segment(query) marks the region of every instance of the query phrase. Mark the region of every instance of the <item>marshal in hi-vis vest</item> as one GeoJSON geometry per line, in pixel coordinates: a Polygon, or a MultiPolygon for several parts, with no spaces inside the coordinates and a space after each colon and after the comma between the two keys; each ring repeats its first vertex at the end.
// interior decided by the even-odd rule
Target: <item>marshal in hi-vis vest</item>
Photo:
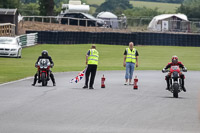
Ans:
{"type": "Polygon", "coordinates": [[[132,51],[131,52],[130,48],[126,48],[127,53],[126,58],[126,62],[129,62],[136,63],[136,50],[134,47],[132,51]]]}
{"type": "Polygon", "coordinates": [[[90,54],[88,58],[88,64],[91,64],[98,65],[98,61],[99,55],[98,51],[95,49],[90,49],[90,54]]]}

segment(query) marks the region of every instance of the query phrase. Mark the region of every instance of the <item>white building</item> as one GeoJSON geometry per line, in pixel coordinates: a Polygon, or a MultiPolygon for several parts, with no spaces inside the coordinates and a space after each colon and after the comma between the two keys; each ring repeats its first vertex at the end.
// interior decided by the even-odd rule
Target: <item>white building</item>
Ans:
{"type": "Polygon", "coordinates": [[[187,16],[183,14],[161,14],[163,15],[159,15],[154,17],[149,24],[147,29],[150,31],[184,31],[184,30],[186,31],[190,29],[187,16]]]}

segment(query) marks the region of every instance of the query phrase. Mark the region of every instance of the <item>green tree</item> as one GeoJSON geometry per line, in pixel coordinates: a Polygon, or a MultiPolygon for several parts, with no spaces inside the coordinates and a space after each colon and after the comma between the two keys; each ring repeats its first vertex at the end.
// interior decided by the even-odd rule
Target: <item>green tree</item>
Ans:
{"type": "Polygon", "coordinates": [[[61,14],[60,13],[62,9],[62,4],[68,4],[69,2],[69,0],[54,0],[55,6],[54,7],[54,11],[55,15],[61,14]]]}
{"type": "Polygon", "coordinates": [[[129,3],[129,0],[107,0],[99,6],[96,11],[96,12],[107,11],[113,12],[117,14],[121,14],[123,11],[124,10],[129,9],[134,7],[129,3]]]}
{"type": "Polygon", "coordinates": [[[69,0],[54,0],[54,2],[57,7],[63,4],[68,4],[69,0]]]}
{"type": "Polygon", "coordinates": [[[181,13],[185,14],[188,18],[200,18],[200,11],[199,13],[200,5],[200,0],[185,0],[177,10],[177,13],[181,13]]]}
{"type": "Polygon", "coordinates": [[[169,3],[181,3],[185,0],[136,0],[139,1],[143,1],[156,2],[169,3]]]}
{"type": "Polygon", "coordinates": [[[22,16],[28,16],[37,15],[38,16],[40,14],[39,9],[39,4],[37,3],[31,3],[27,4],[22,4],[21,8],[18,9],[22,16]]]}
{"type": "Polygon", "coordinates": [[[21,0],[22,3],[27,4],[32,3],[36,3],[38,1],[36,0],[21,0]]]}
{"type": "MultiPolygon", "coordinates": [[[[57,7],[63,4],[68,4],[69,2],[69,0],[54,0],[54,2],[57,7]]],[[[81,0],[82,3],[87,3],[87,1],[85,0],[81,0]]]]}
{"type": "Polygon", "coordinates": [[[11,8],[16,8],[20,7],[20,0],[0,0],[0,8],[8,8],[13,9],[11,8]]]}
{"type": "Polygon", "coordinates": [[[39,0],[39,5],[40,15],[45,16],[52,16],[53,15],[54,7],[54,0],[39,0]]]}
{"type": "Polygon", "coordinates": [[[131,18],[132,17],[153,17],[164,13],[165,12],[160,12],[159,13],[158,8],[152,9],[144,7],[140,8],[141,7],[133,7],[133,9],[128,9],[124,11],[124,13],[126,16],[131,18]]]}

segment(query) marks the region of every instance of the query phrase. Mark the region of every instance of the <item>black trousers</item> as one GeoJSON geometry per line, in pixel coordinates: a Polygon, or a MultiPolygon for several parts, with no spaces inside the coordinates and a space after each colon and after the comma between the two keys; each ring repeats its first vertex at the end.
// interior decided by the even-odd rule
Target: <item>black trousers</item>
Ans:
{"type": "MultiPolygon", "coordinates": [[[[170,85],[170,75],[169,74],[167,75],[166,76],[167,87],[171,86],[170,85]]],[[[182,86],[184,86],[184,74],[180,74],[180,78],[182,79],[182,86]]]]}
{"type": "Polygon", "coordinates": [[[88,65],[85,76],[85,86],[88,86],[89,76],[90,76],[90,82],[89,87],[93,87],[95,77],[97,68],[97,65],[88,65]],[[91,76],[89,75],[91,74],[91,76]]]}

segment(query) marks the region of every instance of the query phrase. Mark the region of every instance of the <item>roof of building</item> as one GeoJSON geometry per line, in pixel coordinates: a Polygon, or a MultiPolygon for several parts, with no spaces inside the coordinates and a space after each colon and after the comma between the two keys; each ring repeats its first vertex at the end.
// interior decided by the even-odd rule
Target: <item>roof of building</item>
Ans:
{"type": "Polygon", "coordinates": [[[0,8],[0,15],[15,15],[17,11],[17,9],[8,9],[0,8]]]}
{"type": "Polygon", "coordinates": [[[186,21],[188,21],[188,19],[186,15],[182,14],[164,14],[156,16],[153,18],[153,19],[157,21],[161,20],[172,17],[174,16],[186,21]]]}
{"type": "Polygon", "coordinates": [[[96,16],[99,18],[115,18],[116,20],[117,16],[116,15],[110,12],[101,12],[96,16]]]}

